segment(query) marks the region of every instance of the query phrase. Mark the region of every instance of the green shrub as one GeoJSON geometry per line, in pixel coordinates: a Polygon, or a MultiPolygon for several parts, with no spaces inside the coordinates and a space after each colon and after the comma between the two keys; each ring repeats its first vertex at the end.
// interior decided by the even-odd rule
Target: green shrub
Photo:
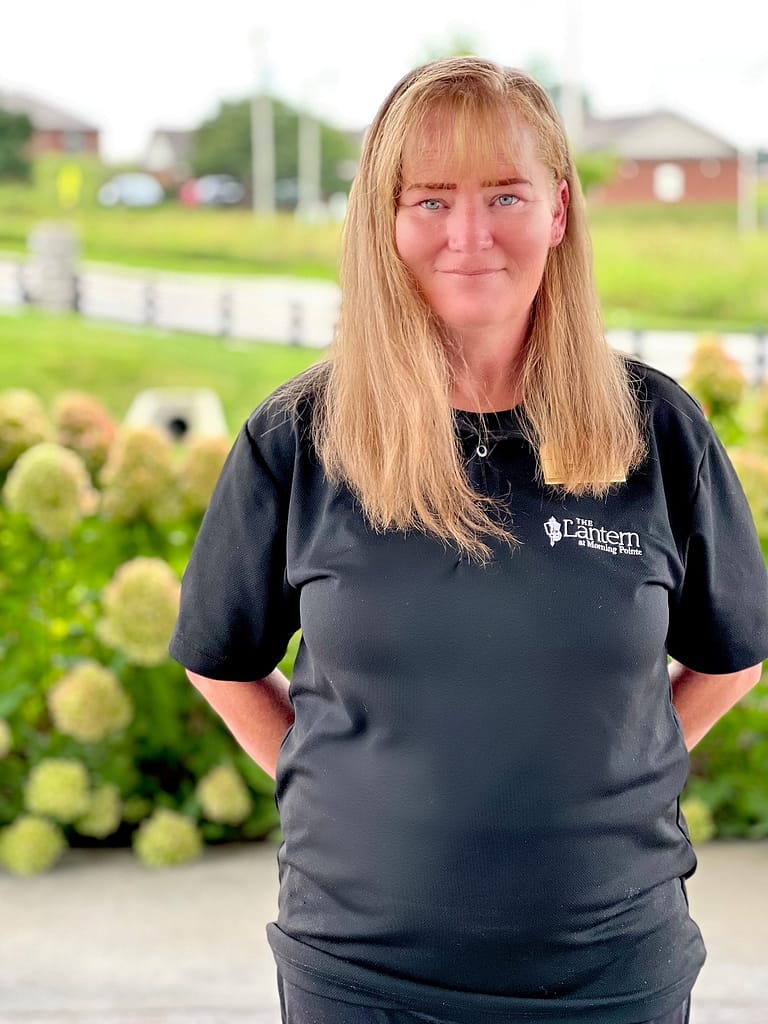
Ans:
{"type": "Polygon", "coordinates": [[[62,823],[70,823],[85,813],[88,807],[90,782],[85,766],[77,760],[62,758],[45,758],[35,765],[29,776],[25,790],[25,803],[28,810],[34,814],[48,816],[62,823]]]}
{"type": "MultiPolygon", "coordinates": [[[[158,431],[116,429],[108,413],[88,395],[67,393],[54,399],[52,418],[34,393],[0,393],[0,440],[10,454],[0,514],[0,754],[0,861],[9,871],[30,875],[54,865],[65,846],[134,846],[138,857],[152,865],[180,863],[199,854],[200,844],[262,839],[274,833],[278,824],[272,780],[250,760],[168,654],[167,647],[178,610],[179,581],[231,440],[223,438],[173,443],[158,431]]],[[[296,643],[281,667],[290,673],[296,643]]]]}
{"type": "Polygon", "coordinates": [[[80,455],[92,476],[102,469],[117,432],[117,425],[105,408],[90,395],[74,391],[62,393],[57,399],[53,408],[53,419],[58,435],[58,440],[60,444],[71,449],[80,455]]]}
{"type": "Polygon", "coordinates": [[[166,659],[168,645],[178,612],[180,585],[178,578],[168,564],[161,559],[139,556],[122,565],[103,591],[104,617],[98,622],[97,631],[102,641],[121,652],[127,660],[138,665],[151,666],[160,664],[166,659]]]}
{"type": "Polygon", "coordinates": [[[26,389],[17,388],[0,392],[0,471],[7,470],[23,452],[41,442],[53,440],[54,430],[41,401],[34,393],[26,389]]]}
{"type": "Polygon", "coordinates": [[[758,391],[756,406],[756,430],[759,438],[764,442],[768,442],[768,384],[764,384],[758,391]]]}
{"type": "Polygon", "coordinates": [[[122,805],[117,785],[107,783],[92,791],[85,813],[74,822],[75,828],[80,835],[103,839],[115,832],[120,825],[122,816],[122,805]]]}
{"type": "Polygon", "coordinates": [[[194,822],[189,818],[177,812],[160,807],[147,820],[143,822],[135,834],[133,841],[134,850],[141,861],[149,867],[165,867],[186,863],[199,857],[203,846],[201,837],[194,822]]]}
{"type": "Polygon", "coordinates": [[[159,524],[172,521],[179,515],[180,502],[174,477],[174,453],[172,443],[165,433],[154,427],[131,427],[121,430],[111,448],[99,477],[102,493],[102,511],[105,516],[123,522],[146,520],[159,524]]]}
{"type": "Polygon", "coordinates": [[[87,513],[93,509],[95,497],[85,464],[77,453],[52,442],[42,442],[24,451],[10,469],[3,491],[4,500],[10,509],[27,515],[31,528],[41,537],[48,540],[58,540],[69,536],[87,513]]]}
{"type": "Polygon", "coordinates": [[[700,337],[693,355],[689,372],[684,384],[699,400],[707,415],[725,442],[731,442],[739,438],[739,426],[736,414],[747,390],[747,380],[740,364],[728,354],[719,338],[712,336],[700,337]]]}
{"type": "Polygon", "coordinates": [[[11,825],[0,832],[0,863],[13,873],[25,876],[35,875],[44,872],[54,865],[66,847],[66,843],[60,828],[46,819],[31,815],[22,815],[11,825]]]}
{"type": "Polygon", "coordinates": [[[113,672],[95,662],[85,661],[72,668],[48,693],[48,705],[52,720],[60,732],[84,743],[100,742],[111,734],[129,725],[133,712],[132,705],[113,672]]]}
{"type": "Polygon", "coordinates": [[[208,820],[222,824],[239,825],[248,817],[252,808],[252,801],[246,785],[242,778],[232,766],[221,765],[213,768],[198,782],[197,793],[203,813],[208,820]]]}
{"type": "Polygon", "coordinates": [[[0,760],[6,758],[11,752],[13,748],[13,735],[9,723],[3,719],[0,719],[0,760]]]}
{"type": "Polygon", "coordinates": [[[717,836],[731,838],[768,838],[768,695],[764,681],[746,696],[718,722],[691,754],[691,774],[685,796],[694,796],[704,801],[712,814],[717,836]]]}
{"type": "Polygon", "coordinates": [[[714,837],[716,830],[711,809],[704,799],[694,795],[685,798],[681,803],[681,808],[687,822],[691,841],[696,845],[706,842],[714,837]]]}
{"type": "Polygon", "coordinates": [[[739,448],[730,448],[729,454],[739,477],[752,511],[757,531],[763,545],[763,550],[768,558],[768,456],[757,451],[739,448]]]}

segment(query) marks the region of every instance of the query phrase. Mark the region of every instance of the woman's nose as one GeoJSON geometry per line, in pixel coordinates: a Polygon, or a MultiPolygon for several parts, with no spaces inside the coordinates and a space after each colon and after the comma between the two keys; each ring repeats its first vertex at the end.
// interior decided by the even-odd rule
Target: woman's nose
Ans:
{"type": "Polygon", "coordinates": [[[452,251],[470,254],[490,248],[494,244],[489,219],[489,212],[483,208],[461,204],[457,204],[451,211],[448,220],[448,248],[452,251]]]}

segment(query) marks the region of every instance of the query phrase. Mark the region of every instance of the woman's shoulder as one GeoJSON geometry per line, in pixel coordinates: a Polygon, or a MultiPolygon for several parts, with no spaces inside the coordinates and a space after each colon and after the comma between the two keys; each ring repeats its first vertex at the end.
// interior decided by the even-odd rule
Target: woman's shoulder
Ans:
{"type": "Polygon", "coordinates": [[[649,429],[659,442],[668,437],[679,437],[698,450],[707,445],[712,433],[712,428],[699,401],[674,378],[660,370],[634,358],[626,358],[626,364],[630,381],[649,429]]]}
{"type": "Polygon", "coordinates": [[[293,462],[298,452],[311,446],[313,420],[323,393],[327,372],[326,365],[320,362],[280,385],[255,408],[244,424],[241,433],[274,471],[293,462]]]}
{"type": "Polygon", "coordinates": [[[318,363],[280,385],[257,405],[246,421],[245,427],[255,438],[276,431],[282,435],[309,426],[323,394],[327,377],[327,363],[318,363]]]}

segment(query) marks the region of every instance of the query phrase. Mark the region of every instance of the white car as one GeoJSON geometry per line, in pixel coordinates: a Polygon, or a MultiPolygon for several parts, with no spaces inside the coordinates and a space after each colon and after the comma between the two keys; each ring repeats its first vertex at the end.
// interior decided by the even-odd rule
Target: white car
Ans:
{"type": "Polygon", "coordinates": [[[98,191],[98,200],[101,205],[107,207],[114,207],[120,205],[134,207],[149,207],[159,204],[165,197],[164,189],[156,179],[150,175],[139,172],[128,172],[117,175],[104,184],[98,191]]]}

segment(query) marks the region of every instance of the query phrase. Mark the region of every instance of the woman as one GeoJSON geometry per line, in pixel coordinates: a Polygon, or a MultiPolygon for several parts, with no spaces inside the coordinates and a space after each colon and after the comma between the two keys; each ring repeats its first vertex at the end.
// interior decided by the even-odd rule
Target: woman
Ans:
{"type": "Polygon", "coordinates": [[[768,583],[752,520],[730,463],[697,404],[673,380],[611,352],[604,340],[592,276],[582,196],[561,125],[545,92],[526,75],[474,57],[433,62],[408,74],[384,102],[367,136],[344,233],[340,322],[331,359],[286,385],[252,415],[236,442],[206,517],[184,580],[181,613],[170,650],[247,751],[276,778],[283,833],[279,917],[267,929],[278,967],[284,1022],[492,1022],[683,1023],[705,949],[688,912],[684,882],[697,863],[679,806],[691,746],[757,681],[768,646],[768,583]],[[303,636],[291,685],[275,668],[299,627],[303,636]]]}

